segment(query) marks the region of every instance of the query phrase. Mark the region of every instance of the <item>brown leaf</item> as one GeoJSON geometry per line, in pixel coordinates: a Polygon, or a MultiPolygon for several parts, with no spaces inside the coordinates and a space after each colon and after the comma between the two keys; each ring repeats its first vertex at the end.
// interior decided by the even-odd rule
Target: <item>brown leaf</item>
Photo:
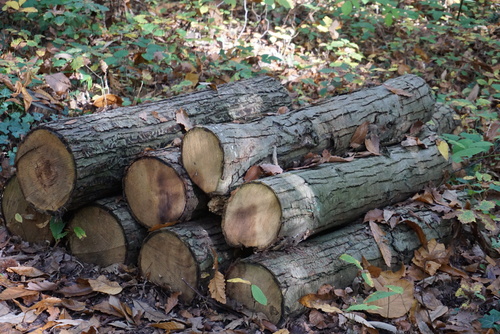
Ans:
{"type": "Polygon", "coordinates": [[[59,95],[65,94],[71,86],[71,83],[64,73],[59,72],[59,73],[45,75],[44,78],[47,84],[59,95]]]}
{"type": "Polygon", "coordinates": [[[195,73],[187,73],[185,76],[184,80],[190,81],[192,82],[192,86],[194,87],[198,84],[199,80],[199,75],[195,73]]]}
{"type": "Polygon", "coordinates": [[[168,298],[165,305],[165,313],[167,314],[176,306],[177,306],[179,301],[178,298],[181,294],[181,292],[173,292],[169,298],[168,296],[168,298]]]}
{"type": "Polygon", "coordinates": [[[260,166],[258,165],[254,165],[250,167],[245,174],[244,179],[245,182],[249,182],[258,179],[264,175],[264,173],[260,166]]]}
{"type": "Polygon", "coordinates": [[[143,316],[147,319],[153,322],[157,322],[164,321],[169,318],[165,315],[167,314],[156,309],[150,305],[144,302],[137,300],[134,299],[133,302],[134,307],[136,310],[140,310],[143,316]]]}
{"type": "Polygon", "coordinates": [[[446,249],[444,245],[439,243],[434,239],[433,239],[428,242],[427,247],[422,247],[415,251],[415,255],[412,261],[413,263],[421,268],[430,275],[434,275],[439,268],[440,268],[442,264],[447,264],[449,260],[450,253],[446,249]]]}
{"type": "Polygon", "coordinates": [[[289,112],[289,108],[286,106],[282,106],[278,108],[277,114],[280,115],[284,114],[288,112],[289,112]]]}
{"type": "Polygon", "coordinates": [[[116,105],[121,106],[123,102],[123,101],[119,96],[112,94],[105,94],[105,95],[95,98],[93,105],[98,108],[102,108],[111,105],[116,105]]]}
{"type": "Polygon", "coordinates": [[[401,96],[410,97],[414,96],[412,95],[414,94],[409,93],[406,91],[402,89],[395,88],[389,85],[385,84],[383,84],[383,86],[394,94],[401,96]]]}
{"type": "Polygon", "coordinates": [[[169,120],[164,117],[158,114],[158,112],[154,111],[151,112],[151,113],[154,118],[158,119],[161,123],[166,122],[169,120]]]}
{"type": "Polygon", "coordinates": [[[224,275],[218,271],[215,271],[213,277],[210,281],[208,285],[211,297],[217,301],[223,304],[226,304],[226,294],[225,290],[226,288],[224,275]]]}
{"type": "Polygon", "coordinates": [[[384,211],[380,209],[375,209],[368,211],[365,215],[363,222],[367,222],[371,221],[378,222],[384,221],[384,211]]]}
{"type": "Polygon", "coordinates": [[[422,148],[427,148],[427,144],[426,146],[418,137],[407,136],[405,140],[401,142],[401,144],[403,147],[407,147],[418,146],[422,148]]]}
{"type": "Polygon", "coordinates": [[[92,293],[93,291],[87,280],[81,279],[76,279],[78,280],[74,283],[69,283],[69,285],[65,286],[58,290],[57,291],[57,292],[62,294],[66,297],[82,296],[85,295],[92,293]]]}
{"type": "Polygon", "coordinates": [[[64,125],[70,125],[75,123],[79,120],[76,118],[75,119],[71,119],[71,120],[65,122],[64,125]]]}
{"type": "Polygon", "coordinates": [[[60,305],[62,302],[62,300],[58,298],[54,297],[47,297],[29,307],[29,310],[33,310],[35,309],[37,314],[39,314],[52,307],[60,305]]]}
{"type": "Polygon", "coordinates": [[[379,309],[373,310],[368,310],[369,313],[378,314],[386,318],[398,318],[403,316],[408,312],[409,312],[414,302],[414,298],[413,294],[414,290],[414,283],[408,280],[399,278],[391,272],[383,272],[379,277],[374,279],[374,284],[377,291],[391,291],[385,286],[390,285],[397,286],[403,288],[403,293],[394,295],[371,302],[367,303],[370,305],[374,305],[379,306],[379,309]]]}
{"type": "Polygon", "coordinates": [[[409,131],[410,136],[415,136],[421,131],[424,124],[422,121],[419,120],[412,124],[409,131]]]}
{"type": "Polygon", "coordinates": [[[385,233],[375,222],[371,221],[369,223],[371,231],[386,265],[389,267],[391,266],[391,262],[392,256],[391,251],[389,247],[385,238],[385,233]]]}
{"type": "Polygon", "coordinates": [[[418,46],[416,46],[418,45],[414,46],[414,51],[416,54],[420,56],[423,61],[428,62],[430,61],[430,58],[425,51],[418,46]]]}
{"type": "Polygon", "coordinates": [[[162,228],[167,227],[173,226],[179,223],[179,221],[176,221],[172,222],[168,222],[161,224],[159,224],[155,225],[148,229],[148,232],[151,232],[156,231],[162,228]]]}
{"type": "Polygon", "coordinates": [[[162,329],[166,330],[168,334],[171,330],[172,331],[182,330],[186,328],[186,326],[184,323],[177,321],[168,321],[170,322],[165,322],[153,324],[150,324],[151,327],[162,329]]]}
{"type": "Polygon", "coordinates": [[[100,275],[96,280],[90,279],[88,279],[88,282],[91,287],[93,291],[105,293],[111,295],[115,295],[121,292],[123,290],[122,289],[118,282],[114,282],[109,280],[103,275],[100,275]]]}
{"type": "Polygon", "coordinates": [[[265,174],[265,175],[269,176],[273,175],[277,175],[283,173],[283,169],[278,165],[272,164],[261,164],[260,167],[265,174]]]}
{"type": "Polygon", "coordinates": [[[330,305],[332,302],[332,296],[328,294],[308,294],[303,296],[299,299],[299,303],[308,308],[316,309],[321,310],[328,313],[344,313],[338,307],[330,305]]]}
{"type": "Polygon", "coordinates": [[[371,133],[365,139],[365,145],[368,151],[374,154],[375,155],[380,155],[380,140],[377,134],[371,133]]]}
{"type": "Polygon", "coordinates": [[[367,134],[370,122],[367,121],[362,124],[358,126],[351,139],[350,143],[350,147],[351,147],[355,149],[359,148],[364,142],[367,134]]]}
{"type": "Polygon", "coordinates": [[[180,108],[175,112],[176,116],[176,123],[180,125],[184,128],[185,131],[189,131],[193,126],[186,111],[182,108],[180,108]]]}
{"type": "Polygon", "coordinates": [[[413,221],[409,220],[404,220],[400,223],[405,223],[415,231],[420,242],[423,247],[427,247],[427,243],[428,243],[425,233],[419,225],[413,221]]]}
{"type": "Polygon", "coordinates": [[[431,192],[427,189],[425,189],[423,194],[415,194],[412,198],[412,200],[421,202],[429,204],[434,204],[434,199],[431,192]]]}
{"type": "Polygon", "coordinates": [[[476,84],[473,88],[469,94],[467,98],[467,100],[471,101],[475,101],[477,99],[479,92],[480,89],[479,84],[476,84]]]}
{"type": "Polygon", "coordinates": [[[33,277],[38,277],[46,275],[45,273],[37,269],[37,268],[25,266],[18,266],[16,267],[8,267],[7,270],[8,272],[12,272],[22,276],[33,277]]]}
{"type": "Polygon", "coordinates": [[[28,290],[39,291],[53,291],[57,289],[57,283],[46,281],[41,281],[39,282],[28,282],[27,287],[28,290]]]}
{"type": "Polygon", "coordinates": [[[26,289],[24,286],[20,285],[21,286],[13,287],[9,287],[4,290],[0,293],[0,300],[11,300],[17,298],[29,296],[34,296],[39,294],[37,293],[39,292],[26,289]]]}
{"type": "Polygon", "coordinates": [[[411,73],[411,67],[405,64],[399,64],[398,69],[397,71],[399,75],[403,75],[407,73],[411,73]]]}
{"type": "Polygon", "coordinates": [[[113,307],[112,307],[108,301],[104,301],[92,307],[93,310],[101,312],[107,314],[121,318],[123,318],[123,316],[122,312],[117,310],[113,307]]]}

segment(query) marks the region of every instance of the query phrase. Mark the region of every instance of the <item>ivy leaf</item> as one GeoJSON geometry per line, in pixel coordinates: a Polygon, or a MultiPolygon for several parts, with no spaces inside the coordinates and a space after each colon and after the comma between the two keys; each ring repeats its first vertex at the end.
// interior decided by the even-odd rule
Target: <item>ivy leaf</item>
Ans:
{"type": "Polygon", "coordinates": [[[500,313],[497,309],[492,309],[489,313],[479,320],[480,323],[482,328],[490,328],[499,329],[500,327],[496,322],[500,321],[500,313]]]}
{"type": "Polygon", "coordinates": [[[251,286],[252,297],[259,303],[265,306],[266,304],[267,306],[267,298],[263,292],[257,285],[253,284],[251,286]]]}
{"type": "Polygon", "coordinates": [[[475,207],[475,209],[479,210],[485,213],[489,212],[492,209],[496,207],[495,203],[491,201],[484,200],[480,202],[478,206],[475,207]]]}

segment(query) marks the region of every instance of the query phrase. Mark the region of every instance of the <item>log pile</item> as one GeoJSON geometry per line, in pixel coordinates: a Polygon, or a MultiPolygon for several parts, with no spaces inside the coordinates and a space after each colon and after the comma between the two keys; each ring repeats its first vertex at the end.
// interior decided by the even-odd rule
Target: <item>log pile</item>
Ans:
{"type": "MultiPolygon", "coordinates": [[[[384,85],[327,99],[321,103],[285,113],[276,112],[290,106],[290,99],[279,82],[267,77],[238,82],[148,105],[117,109],[104,113],[49,123],[30,132],[19,148],[16,160],[20,190],[18,194],[41,213],[61,214],[71,208],[68,228],[81,227],[88,236],[82,240],[71,234],[69,241],[70,250],[82,260],[105,266],[118,262],[138,265],[143,276],[158,285],[182,292],[181,301],[190,302],[196,295],[195,291],[206,292],[208,283],[218,271],[227,272],[227,278],[244,278],[259,286],[272,303],[262,307],[255,304],[246,285],[227,284],[228,297],[264,313],[274,323],[300,310],[297,300],[303,294],[314,292],[318,284],[329,283],[344,286],[354,278],[355,271],[338,260],[339,254],[348,253],[359,258],[361,253],[371,261],[379,261],[381,257],[376,242],[367,234],[363,223],[353,223],[368,210],[393,204],[411,196],[430,182],[439,183],[451,164],[437,151],[436,133],[451,132],[455,125],[451,109],[436,105],[430,89],[422,79],[410,74],[387,81],[384,85]],[[355,142],[357,147],[378,141],[382,149],[368,157],[357,158],[350,162],[334,162],[304,166],[303,158],[308,152],[344,155],[355,142]],[[248,169],[268,163],[285,172],[245,183],[248,169]],[[399,143],[414,125],[432,120],[420,133],[421,147],[402,147],[399,143]],[[222,199],[221,218],[207,213],[209,200],[222,199]],[[268,251],[242,258],[239,249],[268,251]],[[181,148],[171,144],[174,139],[183,135],[186,129],[181,148]],[[123,198],[108,196],[120,192],[123,184],[123,198]],[[328,234],[318,237],[314,235],[328,230],[328,234]],[[361,136],[359,128],[367,129],[361,136]]],[[[387,238],[393,254],[407,253],[421,245],[410,230],[398,227],[387,238]]],[[[427,238],[448,236],[451,224],[424,210],[419,213],[427,238]]]]}

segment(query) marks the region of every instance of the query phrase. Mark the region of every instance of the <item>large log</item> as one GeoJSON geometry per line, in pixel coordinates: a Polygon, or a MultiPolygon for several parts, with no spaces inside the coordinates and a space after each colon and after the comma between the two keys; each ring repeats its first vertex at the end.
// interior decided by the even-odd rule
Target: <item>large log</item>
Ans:
{"type": "Polygon", "coordinates": [[[127,204],[120,197],[112,197],[98,200],[91,204],[78,209],[68,223],[68,227],[70,231],[69,238],[69,248],[71,253],[82,261],[99,265],[105,267],[115,263],[120,263],[136,265],[139,252],[143,241],[147,234],[146,229],[135,221],[128,210],[127,204]],[[79,239],[73,232],[74,227],[79,227],[84,230],[86,237],[79,239]]]}
{"type": "Polygon", "coordinates": [[[194,183],[207,193],[218,195],[227,194],[233,187],[243,183],[243,178],[247,170],[255,164],[266,162],[276,151],[279,164],[283,167],[288,167],[310,151],[319,152],[326,148],[332,149],[334,154],[344,153],[349,147],[352,136],[360,125],[366,122],[370,123],[371,131],[377,133],[383,145],[393,144],[401,140],[412,125],[419,120],[425,122],[430,119],[435,101],[430,88],[423,79],[413,75],[407,75],[388,81],[381,86],[331,98],[319,104],[310,106],[293,112],[275,116],[244,124],[229,124],[209,125],[192,128],[185,136],[182,145],[182,162],[194,183]]]}
{"type": "Polygon", "coordinates": [[[280,107],[290,105],[290,98],[285,88],[276,80],[266,76],[218,86],[216,90],[205,90],[179,96],[158,102],[133,107],[119,108],[106,112],[84,116],[69,120],[65,119],[48,123],[31,131],[20,145],[16,157],[16,163],[20,185],[26,200],[41,210],[51,212],[77,207],[96,199],[118,192],[125,167],[141,152],[147,147],[156,148],[163,147],[182,134],[181,128],[176,121],[176,112],[186,111],[192,124],[226,122],[249,117],[256,117],[268,112],[276,112],[280,107]]]}
{"type": "Polygon", "coordinates": [[[181,292],[181,300],[186,303],[190,303],[196,295],[194,289],[205,292],[208,282],[214,275],[214,262],[217,261],[220,270],[226,268],[233,259],[233,251],[225,242],[220,227],[220,217],[208,216],[202,219],[160,229],[150,234],[143,243],[139,258],[139,267],[142,275],[150,281],[160,286],[181,292]]]}
{"type": "Polygon", "coordinates": [[[159,224],[176,221],[188,221],[207,211],[206,207],[207,203],[206,195],[196,186],[192,182],[180,162],[180,150],[176,147],[147,152],[144,156],[137,159],[127,168],[123,181],[123,191],[131,212],[139,223],[149,228],[159,224]]]}
{"type": "MultiPolygon", "coordinates": [[[[424,188],[430,182],[436,183],[441,181],[446,170],[451,168],[451,164],[440,153],[434,141],[436,134],[427,128],[423,133],[423,141],[428,148],[392,146],[387,149],[384,155],[358,159],[347,163],[326,163],[315,168],[292,171],[244,184],[232,193],[223,216],[222,226],[227,242],[232,246],[255,247],[259,249],[284,246],[297,243],[309,236],[332,227],[337,227],[355,219],[371,209],[381,206],[392,204],[405,199],[424,188]]],[[[452,109],[444,108],[443,113],[436,114],[435,124],[439,119],[438,128],[439,132],[450,132],[454,126],[452,109]]]]}
{"type": "MultiPolygon", "coordinates": [[[[303,307],[298,302],[299,298],[310,293],[315,293],[322,284],[330,284],[337,288],[344,288],[351,284],[358,271],[357,267],[347,264],[338,258],[343,254],[348,254],[360,260],[362,255],[374,265],[383,265],[383,259],[378,247],[365,224],[355,223],[338,230],[317,238],[310,239],[294,248],[283,251],[268,252],[256,254],[238,262],[227,271],[226,279],[241,278],[259,286],[269,302],[266,306],[256,303],[252,296],[249,284],[227,283],[226,291],[228,297],[255,311],[264,313],[271,322],[278,323],[285,319],[302,311],[303,307]]],[[[401,264],[400,260],[407,261],[413,256],[413,251],[421,246],[417,235],[404,224],[399,224],[391,231],[387,225],[382,226],[392,257],[392,266],[401,264]]],[[[423,229],[428,240],[435,238],[446,238],[451,236],[452,224],[451,220],[442,220],[438,215],[427,209],[417,211],[405,212],[404,208],[387,208],[399,214],[401,218],[413,221],[423,229]]]]}
{"type": "Polygon", "coordinates": [[[12,234],[20,237],[24,240],[30,242],[40,242],[47,241],[52,242],[54,239],[50,229],[50,222],[51,216],[37,211],[25,200],[21,190],[16,176],[12,176],[5,185],[2,195],[2,202],[1,207],[3,216],[7,230],[12,234]]]}

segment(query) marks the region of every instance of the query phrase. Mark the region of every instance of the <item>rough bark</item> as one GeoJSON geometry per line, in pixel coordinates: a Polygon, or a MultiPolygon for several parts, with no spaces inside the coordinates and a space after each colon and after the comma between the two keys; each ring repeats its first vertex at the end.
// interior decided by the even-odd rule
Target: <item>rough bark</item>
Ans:
{"type": "Polygon", "coordinates": [[[224,270],[233,258],[233,251],[225,242],[220,227],[220,217],[208,216],[196,221],[187,222],[174,226],[161,229],[151,233],[144,242],[139,257],[139,267],[142,275],[150,281],[160,286],[182,292],[180,297],[183,302],[188,303],[196,296],[193,288],[205,293],[209,280],[214,276],[214,261],[217,256],[219,269],[224,270]]]}
{"type": "MultiPolygon", "coordinates": [[[[436,134],[427,129],[423,133],[423,141],[428,148],[392,146],[387,149],[384,155],[358,159],[347,163],[327,163],[314,168],[292,171],[244,184],[231,194],[223,217],[222,226],[227,242],[232,246],[254,247],[262,249],[272,246],[276,248],[297,243],[311,235],[327,229],[340,226],[355,219],[371,209],[392,204],[405,199],[422,189],[430,182],[436,183],[441,181],[445,170],[451,168],[451,164],[441,155],[434,141],[436,134]]],[[[444,108],[444,114],[438,113],[441,122],[432,126],[443,132],[452,131],[448,126],[454,127],[452,110],[444,108]]]]}
{"type": "Polygon", "coordinates": [[[16,163],[20,185],[27,200],[40,210],[51,212],[77,207],[119,191],[121,179],[125,168],[135,157],[147,147],[154,148],[164,147],[181,134],[181,128],[176,122],[176,111],[183,109],[193,124],[225,122],[243,118],[260,116],[264,113],[277,111],[279,107],[290,105],[290,98],[286,90],[279,82],[269,77],[261,77],[218,86],[216,90],[205,90],[179,96],[158,102],[132,107],[121,108],[69,120],[65,119],[45,124],[31,131],[19,147],[16,158],[16,163]]]}
{"type": "MultiPolygon", "coordinates": [[[[264,313],[272,322],[278,323],[286,318],[304,310],[297,300],[308,293],[315,293],[322,284],[330,284],[337,288],[344,288],[350,284],[359,271],[356,267],[348,264],[338,258],[343,254],[348,254],[360,260],[362,256],[375,265],[383,265],[382,256],[376,243],[369,231],[367,225],[359,222],[322,236],[308,240],[296,247],[281,251],[269,252],[253,255],[238,262],[229,268],[226,278],[242,278],[260,287],[269,302],[265,307],[253,300],[248,284],[228,284],[226,290],[228,297],[255,311],[264,313]]],[[[416,234],[406,224],[399,224],[392,230],[386,225],[381,226],[386,233],[386,239],[392,254],[392,266],[400,265],[402,259],[407,262],[412,256],[414,251],[421,246],[416,234]]],[[[404,219],[413,221],[423,229],[428,240],[435,238],[443,238],[451,236],[452,224],[450,220],[443,220],[430,210],[423,209],[419,211],[406,212],[404,208],[387,208],[394,211],[404,219]]]]}
{"type": "Polygon", "coordinates": [[[37,211],[25,200],[21,190],[16,176],[12,176],[5,185],[3,190],[1,207],[3,216],[7,230],[12,234],[20,237],[25,241],[33,243],[47,241],[52,242],[54,239],[50,229],[50,222],[51,216],[37,211]],[[16,220],[16,214],[21,215],[22,221],[16,220]]]}
{"type": "Polygon", "coordinates": [[[243,178],[247,170],[255,164],[267,162],[276,149],[278,161],[282,167],[289,167],[310,151],[319,152],[326,148],[333,150],[334,155],[344,153],[349,147],[350,141],[357,128],[365,122],[370,122],[371,131],[378,134],[383,145],[389,145],[400,141],[411,126],[418,120],[425,122],[430,119],[435,101],[430,88],[423,79],[413,75],[407,75],[388,81],[381,86],[331,98],[319,104],[310,106],[290,113],[274,116],[244,124],[229,124],[209,125],[193,128],[185,135],[182,146],[182,158],[183,164],[194,183],[207,193],[218,195],[227,194],[233,187],[243,183],[243,178]],[[403,90],[412,96],[404,96],[393,93],[389,88],[403,90]]]}
{"type": "Polygon", "coordinates": [[[68,226],[70,231],[69,240],[69,247],[72,254],[83,261],[89,263],[93,263],[105,267],[115,263],[120,263],[136,265],[139,252],[143,241],[146,236],[147,232],[145,228],[137,223],[131,215],[125,202],[118,197],[110,197],[112,198],[101,199],[76,211],[70,220],[68,226]],[[76,236],[73,232],[74,227],[80,227],[85,231],[86,237],[80,240],[76,236]]]}
{"type": "Polygon", "coordinates": [[[207,212],[207,197],[198,187],[193,184],[180,162],[180,149],[175,147],[147,152],[144,156],[135,160],[128,168],[123,179],[123,192],[132,214],[139,223],[149,228],[159,224],[176,221],[187,221],[207,212]]]}

